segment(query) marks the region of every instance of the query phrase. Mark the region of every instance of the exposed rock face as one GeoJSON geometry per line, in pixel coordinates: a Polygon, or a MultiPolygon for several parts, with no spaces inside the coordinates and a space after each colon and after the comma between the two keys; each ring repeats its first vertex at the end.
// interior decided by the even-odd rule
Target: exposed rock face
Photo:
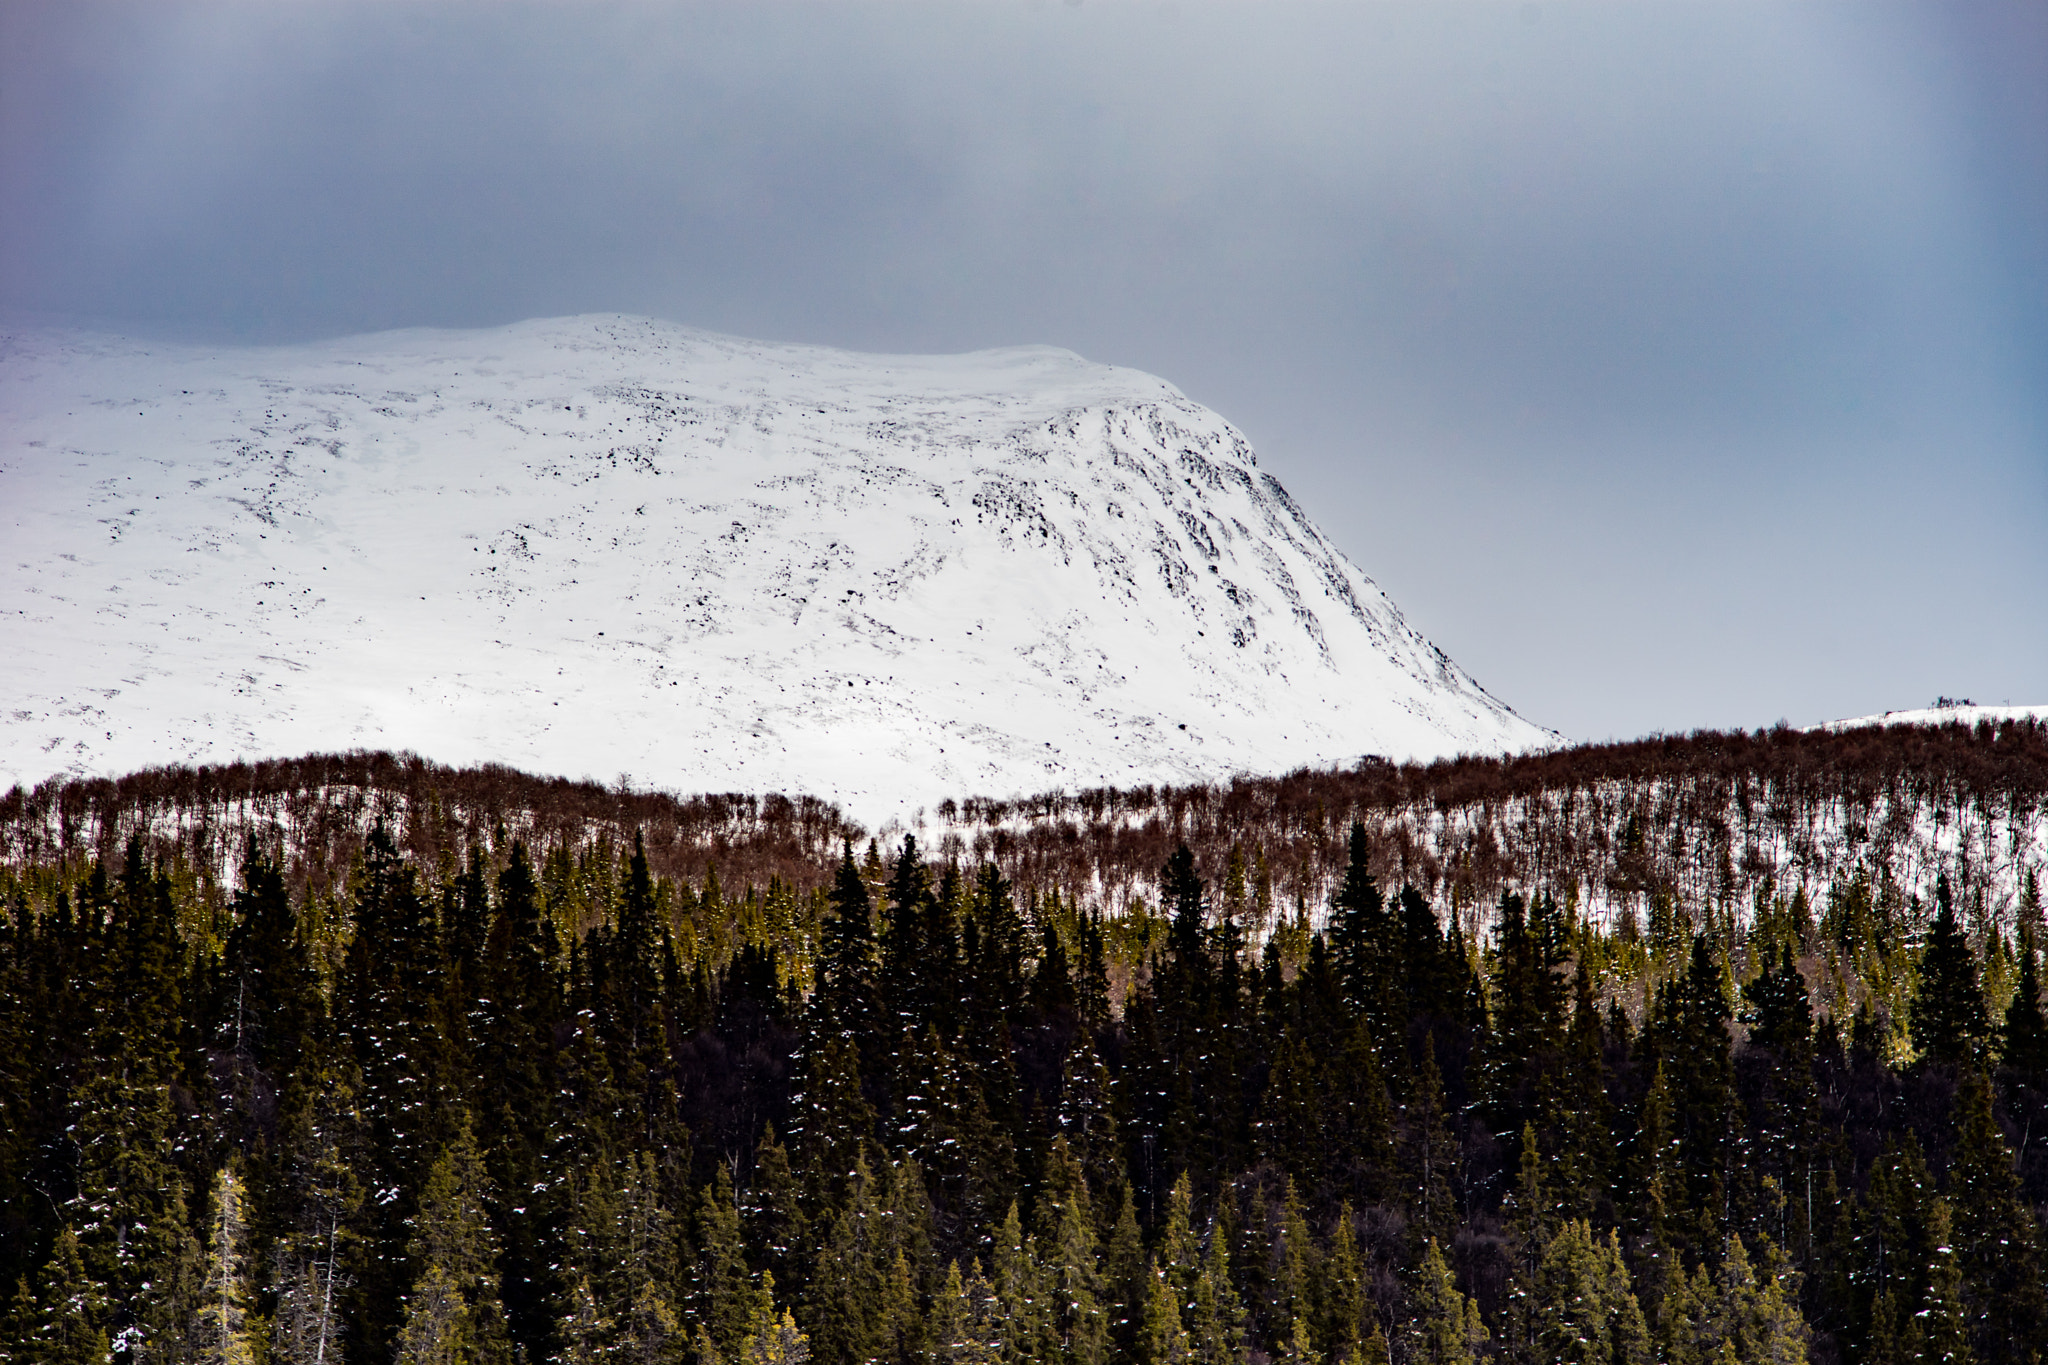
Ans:
{"type": "Polygon", "coordinates": [[[1549,742],[1408,626],[1392,602],[1324,538],[1228,423],[1157,378],[1040,347],[941,357],[890,357],[742,341],[637,318],[596,315],[475,332],[406,332],[278,349],[200,349],[74,335],[18,334],[0,340],[0,716],[0,782],[367,745],[688,790],[803,790],[881,815],[953,794],[1172,781],[1335,761],[1518,749],[1549,742]]]}

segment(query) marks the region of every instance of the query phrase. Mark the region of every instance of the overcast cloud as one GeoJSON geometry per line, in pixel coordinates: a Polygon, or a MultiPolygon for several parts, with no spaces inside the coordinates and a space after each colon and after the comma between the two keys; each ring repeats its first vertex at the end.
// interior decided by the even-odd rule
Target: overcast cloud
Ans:
{"type": "Polygon", "coordinates": [[[2048,703],[2048,11],[2028,0],[1974,4],[1018,4],[0,6],[0,308],[161,334],[270,341],[617,309],[755,337],[921,352],[1043,341],[1161,374],[1235,421],[1335,539],[1450,653],[1528,717],[1581,738],[1830,718],[1958,696],[2048,703]]]}

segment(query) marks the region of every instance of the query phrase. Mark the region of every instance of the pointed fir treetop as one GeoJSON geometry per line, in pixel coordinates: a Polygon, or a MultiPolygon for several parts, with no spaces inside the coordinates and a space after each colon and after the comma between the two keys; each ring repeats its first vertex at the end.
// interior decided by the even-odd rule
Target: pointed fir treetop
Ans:
{"type": "Polygon", "coordinates": [[[875,939],[871,905],[866,880],[854,861],[848,844],[827,900],[833,915],[824,924],[813,1007],[828,1031],[844,1036],[866,1039],[880,1023],[877,1017],[875,939]]]}
{"type": "Polygon", "coordinates": [[[1194,856],[1184,841],[1177,846],[1161,873],[1162,907],[1170,916],[1169,945],[1176,956],[1185,961],[1201,953],[1205,921],[1205,884],[1197,873],[1194,856]]]}
{"type": "Polygon", "coordinates": [[[2001,1032],[2001,1059],[2006,1066],[2026,1075],[2038,1078],[2048,1071],[2048,1018],[2043,1018],[2038,967],[2039,950],[2034,925],[2023,922],[2020,936],[2018,981],[2004,1017],[2001,1032]]]}
{"type": "Polygon", "coordinates": [[[1743,994],[1749,1005],[1750,1039],[1754,1045],[1772,1048],[1786,1058],[1802,1056],[1810,1044],[1812,1019],[1807,986],[1793,959],[1790,944],[1784,944],[1778,964],[1744,987],[1743,994]]]}
{"type": "Polygon", "coordinates": [[[1988,1037],[1989,1027],[1974,953],[1956,918],[1949,882],[1945,873],[1936,879],[1937,912],[1917,967],[1917,982],[1910,1009],[1909,1024],[1913,1044],[1923,1056],[1946,1063],[1956,1063],[1974,1055],[1988,1037]]]}

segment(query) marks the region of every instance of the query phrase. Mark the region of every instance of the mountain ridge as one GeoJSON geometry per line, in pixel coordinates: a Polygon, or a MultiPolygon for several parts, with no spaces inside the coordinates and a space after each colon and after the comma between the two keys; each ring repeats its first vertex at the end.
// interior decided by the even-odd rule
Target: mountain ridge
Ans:
{"type": "Polygon", "coordinates": [[[945,357],[880,356],[731,338],[629,316],[595,315],[472,332],[415,331],[263,349],[156,345],[91,334],[12,333],[0,392],[10,546],[0,611],[18,645],[6,688],[2,780],[357,747],[408,747],[450,762],[502,761],[541,771],[642,777],[676,789],[805,791],[885,815],[949,794],[1202,779],[1380,754],[1399,759],[1527,749],[1555,740],[1496,700],[1411,627],[1384,593],[1332,546],[1228,423],[1163,380],[1046,346],[945,357]]]}

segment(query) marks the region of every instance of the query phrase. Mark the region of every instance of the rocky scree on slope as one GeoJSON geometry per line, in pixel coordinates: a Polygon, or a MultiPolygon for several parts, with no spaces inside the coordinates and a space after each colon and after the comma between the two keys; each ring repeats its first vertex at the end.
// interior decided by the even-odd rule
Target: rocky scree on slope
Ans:
{"type": "Polygon", "coordinates": [[[952,794],[1190,780],[1354,759],[1522,750],[1554,739],[1495,700],[1406,623],[1391,601],[1322,536],[1229,424],[1161,380],[1044,347],[902,358],[741,341],[635,317],[543,320],[489,331],[397,333],[282,349],[209,349],[27,332],[0,341],[1,616],[9,641],[0,781],[368,746],[696,790],[797,790],[835,799],[871,820],[952,794]]]}

